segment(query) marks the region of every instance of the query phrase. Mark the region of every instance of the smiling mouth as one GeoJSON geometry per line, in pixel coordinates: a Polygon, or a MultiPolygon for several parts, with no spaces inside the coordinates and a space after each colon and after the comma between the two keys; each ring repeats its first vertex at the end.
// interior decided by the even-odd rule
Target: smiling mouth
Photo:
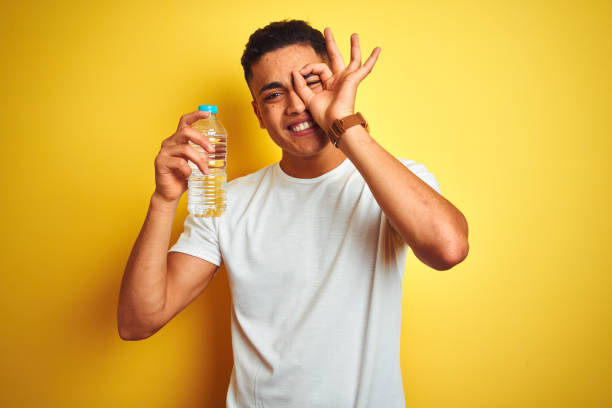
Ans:
{"type": "Polygon", "coordinates": [[[319,127],[314,121],[310,120],[306,120],[306,121],[298,123],[298,124],[288,126],[287,128],[293,132],[298,133],[304,132],[311,129],[316,131],[319,127]]]}

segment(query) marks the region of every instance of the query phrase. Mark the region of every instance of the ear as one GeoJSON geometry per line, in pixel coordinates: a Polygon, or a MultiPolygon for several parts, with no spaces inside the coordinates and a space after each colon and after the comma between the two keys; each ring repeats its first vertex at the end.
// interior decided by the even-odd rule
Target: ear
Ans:
{"type": "Polygon", "coordinates": [[[263,123],[262,118],[260,113],[256,102],[254,101],[251,102],[255,114],[257,117],[259,121],[260,127],[261,129],[265,129],[265,127],[263,123]]]}

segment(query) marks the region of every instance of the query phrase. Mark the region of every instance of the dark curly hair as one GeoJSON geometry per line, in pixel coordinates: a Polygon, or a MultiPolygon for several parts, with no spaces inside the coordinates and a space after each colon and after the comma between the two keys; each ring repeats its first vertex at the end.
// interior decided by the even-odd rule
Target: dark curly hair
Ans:
{"type": "Polygon", "coordinates": [[[277,22],[272,22],[265,27],[257,30],[250,36],[241,59],[245,78],[248,85],[252,77],[252,65],[256,63],[261,57],[267,53],[290,45],[299,44],[310,45],[318,55],[322,57],[325,61],[329,61],[329,58],[323,34],[319,31],[311,27],[307,22],[300,20],[285,20],[277,22]]]}

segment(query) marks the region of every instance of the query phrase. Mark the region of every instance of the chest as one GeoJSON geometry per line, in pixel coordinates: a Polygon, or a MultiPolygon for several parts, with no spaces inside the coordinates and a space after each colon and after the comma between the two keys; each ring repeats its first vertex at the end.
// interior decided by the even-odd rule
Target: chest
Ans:
{"type": "Polygon", "coordinates": [[[231,216],[228,223],[220,230],[220,244],[223,258],[227,268],[233,293],[243,295],[248,293],[250,299],[264,297],[256,302],[267,301],[269,296],[280,297],[320,290],[324,285],[341,278],[341,274],[350,274],[356,264],[364,267],[373,262],[376,254],[380,222],[380,209],[364,181],[347,179],[343,182],[319,186],[284,187],[258,191],[253,194],[244,210],[231,216]]]}

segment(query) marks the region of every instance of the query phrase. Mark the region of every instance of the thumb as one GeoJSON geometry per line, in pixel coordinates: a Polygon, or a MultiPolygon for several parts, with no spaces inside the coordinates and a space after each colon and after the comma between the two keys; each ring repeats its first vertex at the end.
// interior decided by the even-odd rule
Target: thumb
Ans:
{"type": "Polygon", "coordinates": [[[306,83],[306,82],[302,75],[296,70],[292,71],[294,88],[299,97],[303,100],[307,108],[309,108],[311,99],[314,95],[314,93],[306,83]]]}

